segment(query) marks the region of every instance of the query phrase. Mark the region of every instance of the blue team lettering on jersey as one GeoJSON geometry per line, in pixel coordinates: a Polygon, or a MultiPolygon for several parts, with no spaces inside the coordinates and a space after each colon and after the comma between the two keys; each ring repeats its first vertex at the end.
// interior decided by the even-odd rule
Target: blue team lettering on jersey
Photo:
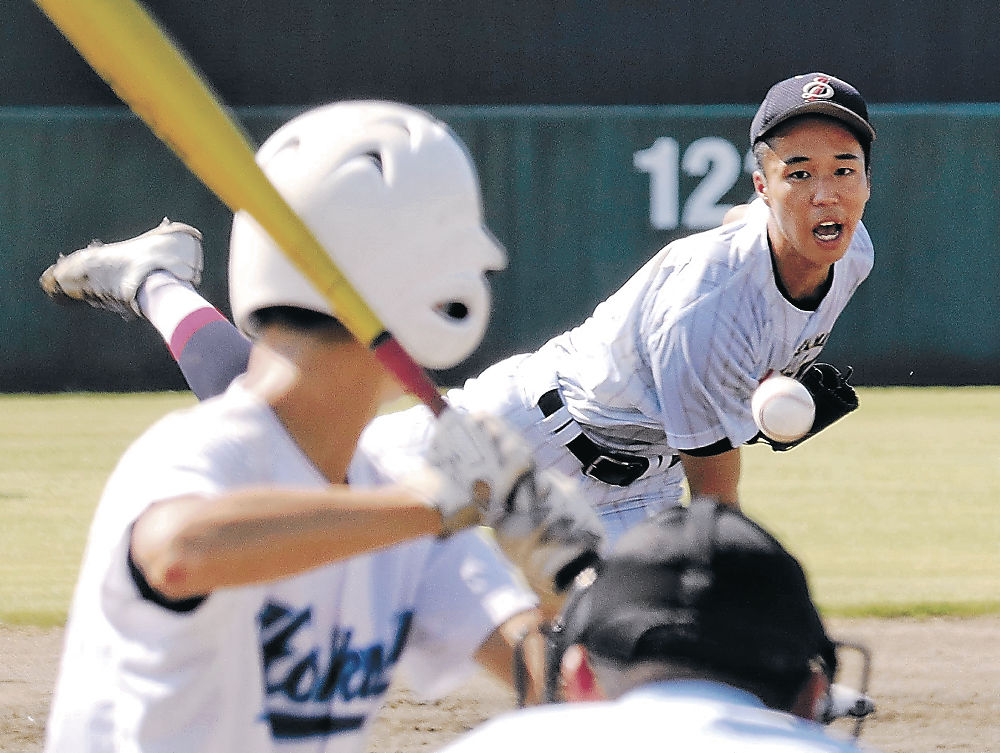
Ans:
{"type": "Polygon", "coordinates": [[[412,610],[398,614],[394,634],[388,642],[359,647],[352,645],[353,628],[337,626],[330,631],[328,645],[297,645],[295,638],[312,619],[312,607],[297,609],[268,600],[258,614],[265,699],[265,715],[275,738],[284,739],[329,735],[361,729],[368,714],[335,715],[328,712],[333,701],[349,702],[355,699],[382,696],[389,687],[392,666],[397,662],[408,637],[413,615],[412,610]],[[322,704],[323,713],[317,713],[317,704],[322,704]]]}

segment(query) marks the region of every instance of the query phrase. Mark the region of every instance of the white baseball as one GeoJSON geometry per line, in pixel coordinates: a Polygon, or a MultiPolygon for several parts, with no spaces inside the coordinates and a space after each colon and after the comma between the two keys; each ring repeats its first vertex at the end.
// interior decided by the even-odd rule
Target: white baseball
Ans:
{"type": "Polygon", "coordinates": [[[779,442],[791,442],[802,438],[811,428],[815,414],[815,404],[811,395],[804,385],[794,379],[779,374],[775,374],[765,379],[753,394],[751,405],[754,420],[759,430],[769,438],[779,442]]]}

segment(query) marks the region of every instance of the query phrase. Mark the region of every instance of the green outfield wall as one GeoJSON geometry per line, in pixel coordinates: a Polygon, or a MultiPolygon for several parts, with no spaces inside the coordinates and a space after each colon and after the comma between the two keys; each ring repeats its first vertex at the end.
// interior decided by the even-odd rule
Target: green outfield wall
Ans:
{"type": "MultiPolygon", "coordinates": [[[[664,243],[717,224],[726,208],[751,196],[745,140],[752,107],[724,106],[548,107],[431,107],[467,141],[484,183],[487,222],[509,251],[510,268],[495,278],[496,312],[484,345],[463,367],[438,376],[450,384],[505,355],[530,348],[581,320],[664,243]]],[[[203,292],[227,311],[225,270],[230,213],[124,108],[0,108],[0,349],[0,390],[158,389],[184,386],[157,335],[144,322],[126,322],[106,313],[52,305],[37,288],[36,278],[58,254],[85,245],[90,239],[119,240],[149,228],[165,216],[195,224],[205,233],[206,266],[203,292]]],[[[875,270],[843,315],[825,352],[830,361],[853,364],[860,384],[1000,384],[1000,238],[1000,194],[1000,105],[885,105],[871,108],[878,133],[873,159],[873,194],[864,218],[877,248],[875,270]]],[[[235,111],[258,143],[297,109],[253,108],[235,111]]]]}

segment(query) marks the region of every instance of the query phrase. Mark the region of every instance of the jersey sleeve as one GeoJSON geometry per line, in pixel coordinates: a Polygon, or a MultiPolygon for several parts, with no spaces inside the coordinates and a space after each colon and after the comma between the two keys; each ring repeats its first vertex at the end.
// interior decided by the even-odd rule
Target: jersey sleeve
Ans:
{"type": "Polygon", "coordinates": [[[644,343],[660,408],[660,416],[668,442],[678,450],[703,448],[727,438],[733,447],[743,444],[756,433],[749,407],[750,397],[757,384],[754,343],[759,337],[759,317],[755,316],[752,289],[740,290],[740,284],[715,286],[710,278],[690,273],[671,277],[649,300],[642,322],[641,339],[644,343]]]}
{"type": "Polygon", "coordinates": [[[375,471],[377,483],[395,483],[425,466],[424,456],[432,438],[435,418],[428,408],[421,404],[410,408],[377,416],[363,431],[359,443],[358,462],[364,461],[375,471]]]}
{"type": "Polygon", "coordinates": [[[179,610],[153,595],[130,557],[131,532],[135,523],[149,507],[159,501],[182,496],[213,496],[231,483],[248,461],[229,442],[203,443],[196,440],[186,422],[170,416],[160,422],[129,448],[110,477],[92,524],[88,547],[103,553],[95,556],[107,557],[102,595],[107,600],[112,621],[144,623],[150,613],[168,610],[202,619],[215,608],[202,608],[225,600],[212,597],[185,605],[192,608],[179,610]]]}
{"type": "Polygon", "coordinates": [[[439,697],[453,690],[476,669],[475,654],[489,635],[508,619],[537,605],[537,598],[526,586],[518,573],[503,557],[485,529],[469,529],[438,543],[429,558],[417,593],[411,638],[400,664],[409,686],[416,694],[430,698],[439,697]]]}

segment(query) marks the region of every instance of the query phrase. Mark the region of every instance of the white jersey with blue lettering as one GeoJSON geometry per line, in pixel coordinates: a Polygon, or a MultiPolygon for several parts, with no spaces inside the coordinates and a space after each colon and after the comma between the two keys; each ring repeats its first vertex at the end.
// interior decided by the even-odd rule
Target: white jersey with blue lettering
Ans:
{"type": "MultiPolygon", "coordinates": [[[[267,584],[224,589],[172,609],[155,603],[129,565],[128,545],[133,522],[154,501],[181,495],[215,493],[256,484],[316,488],[328,483],[289,437],[268,406],[241,387],[238,380],[223,396],[166,417],[131,446],[110,478],[93,522],[67,628],[63,657],[48,726],[47,753],[132,751],[197,753],[291,751],[363,752],[366,734],[396,670],[404,671],[408,685],[421,694],[436,695],[449,691],[475,667],[473,656],[485,638],[505,620],[537,603],[490,542],[474,529],[441,541],[428,537],[267,584]]],[[[348,473],[351,486],[386,484],[387,470],[379,459],[359,448],[348,473]]]]}
{"type": "MultiPolygon", "coordinates": [[[[814,311],[800,308],[783,293],[774,269],[767,236],[768,207],[759,198],[752,202],[743,220],[680,239],[663,248],[579,326],[552,339],[535,352],[507,358],[447,395],[450,403],[463,409],[496,413],[521,432],[532,447],[540,467],[555,467],[581,482],[584,496],[601,515],[613,540],[623,530],[681,498],[683,474],[676,452],[707,447],[725,439],[736,448],[757,435],[749,404],[754,390],[771,371],[795,376],[817,359],[843,309],[873,268],[874,250],[867,229],[860,223],[844,256],[834,264],[829,288],[814,311]],[[565,446],[582,433],[600,447],[651,459],[647,473],[623,487],[585,476],[581,462],[565,446]],[[538,407],[540,395],[557,388],[563,407],[544,418],[538,407]]],[[[404,418],[395,416],[375,421],[386,445],[404,422],[429,422],[429,413],[417,407],[404,418]]]]}
{"type": "Polygon", "coordinates": [[[443,749],[442,753],[547,753],[554,749],[584,753],[676,751],[686,753],[861,753],[862,749],[847,737],[840,737],[818,724],[766,707],[759,699],[744,691],[714,682],[687,680],[650,684],[627,693],[615,701],[553,704],[507,713],[480,726],[443,749]]]}

